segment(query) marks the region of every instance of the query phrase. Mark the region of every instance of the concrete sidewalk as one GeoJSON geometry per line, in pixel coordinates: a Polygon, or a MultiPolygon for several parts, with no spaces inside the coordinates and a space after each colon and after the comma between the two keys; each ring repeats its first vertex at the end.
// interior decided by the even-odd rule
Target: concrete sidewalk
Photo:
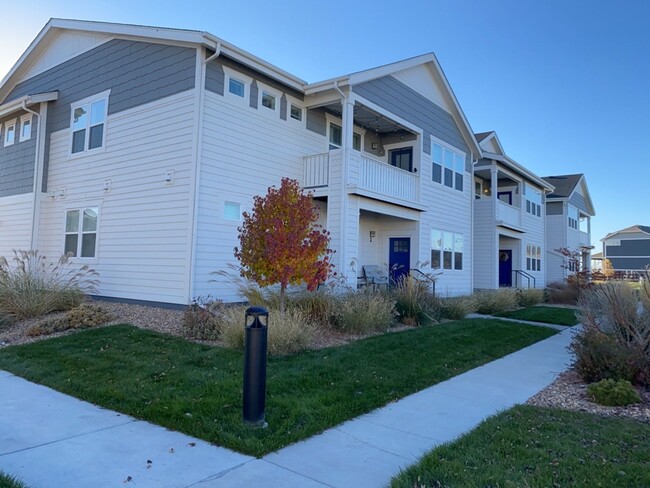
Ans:
{"type": "Polygon", "coordinates": [[[410,396],[259,459],[239,454],[175,432],[100,408],[0,371],[0,469],[23,480],[33,488],[88,487],[189,487],[206,488],[263,486],[267,488],[356,487],[384,487],[393,475],[415,462],[425,452],[470,430],[486,417],[524,401],[552,382],[571,360],[565,347],[571,342],[572,330],[565,330],[550,338],[410,396]]]}

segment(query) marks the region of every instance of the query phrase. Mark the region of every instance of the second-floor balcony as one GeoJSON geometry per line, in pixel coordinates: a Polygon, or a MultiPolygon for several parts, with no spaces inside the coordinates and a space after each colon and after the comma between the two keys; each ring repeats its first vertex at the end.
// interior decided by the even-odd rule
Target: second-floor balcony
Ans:
{"type": "Polygon", "coordinates": [[[591,242],[590,235],[588,232],[580,231],[579,236],[579,242],[580,246],[584,246],[589,247],[591,246],[591,242]]]}
{"type": "Polygon", "coordinates": [[[352,151],[348,154],[347,161],[344,161],[344,152],[340,150],[334,150],[327,153],[312,155],[304,157],[304,169],[303,184],[304,188],[325,193],[331,182],[331,178],[341,178],[347,176],[346,186],[349,193],[357,193],[382,200],[403,204],[420,204],[420,178],[416,173],[404,170],[382,161],[368,157],[357,151],[352,151]]]}
{"type": "Polygon", "coordinates": [[[522,227],[522,212],[520,208],[516,207],[499,199],[496,201],[497,205],[496,212],[496,223],[499,224],[500,223],[507,226],[512,226],[518,228],[522,227]]]}

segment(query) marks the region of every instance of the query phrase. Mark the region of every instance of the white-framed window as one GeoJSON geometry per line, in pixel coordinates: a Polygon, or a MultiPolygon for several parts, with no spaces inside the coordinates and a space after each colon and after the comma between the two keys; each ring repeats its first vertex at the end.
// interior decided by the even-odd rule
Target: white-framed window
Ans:
{"type": "Polygon", "coordinates": [[[245,98],[246,94],[246,84],[244,81],[232,76],[228,76],[228,92],[238,97],[245,98]]]}
{"type": "Polygon", "coordinates": [[[464,236],[462,234],[433,229],[431,232],[431,260],[430,264],[432,269],[459,270],[463,270],[464,236]]]}
{"type": "Polygon", "coordinates": [[[20,134],[19,140],[22,142],[31,139],[32,127],[32,114],[26,114],[21,117],[20,134]]]}
{"type": "Polygon", "coordinates": [[[295,105],[294,103],[290,104],[290,118],[297,121],[302,122],[303,118],[303,109],[299,106],[295,105]]]}
{"type": "Polygon", "coordinates": [[[239,221],[241,220],[241,206],[239,203],[226,201],[224,204],[224,219],[228,220],[239,221]]]}
{"type": "Polygon", "coordinates": [[[362,138],[361,134],[357,132],[353,132],[353,149],[357,151],[361,151],[362,143],[362,138]]]}
{"type": "Polygon", "coordinates": [[[464,190],[465,156],[461,153],[436,142],[432,142],[431,150],[432,162],[432,181],[442,184],[447,187],[463,192],[464,190]]]}
{"type": "Polygon", "coordinates": [[[6,147],[15,144],[16,128],[16,119],[12,119],[14,120],[5,122],[4,129],[4,135],[3,139],[4,143],[4,147],[6,147]]]}
{"type": "Polygon", "coordinates": [[[66,210],[65,229],[64,253],[69,254],[74,257],[87,258],[92,258],[96,257],[98,227],[99,209],[96,207],[88,207],[86,208],[70,209],[66,210]]]}
{"type": "Polygon", "coordinates": [[[330,121],[329,126],[329,141],[330,145],[339,148],[342,146],[342,129],[341,125],[336,124],[330,121]]]}
{"type": "Polygon", "coordinates": [[[277,104],[277,97],[273,94],[265,90],[261,90],[261,106],[268,109],[275,111],[277,104]]]}
{"type": "Polygon", "coordinates": [[[541,217],[542,191],[526,183],[524,186],[524,193],[526,201],[526,212],[537,217],[541,217]]]}
{"type": "Polygon", "coordinates": [[[70,148],[72,155],[105,148],[106,123],[110,90],[71,104],[71,120],[72,134],[70,148]]]}
{"type": "Polygon", "coordinates": [[[529,271],[541,271],[541,247],[533,244],[527,244],[526,259],[526,269],[529,271]]]}
{"type": "Polygon", "coordinates": [[[577,230],[579,228],[578,217],[578,210],[577,208],[570,205],[568,207],[568,225],[569,227],[577,230]]]}

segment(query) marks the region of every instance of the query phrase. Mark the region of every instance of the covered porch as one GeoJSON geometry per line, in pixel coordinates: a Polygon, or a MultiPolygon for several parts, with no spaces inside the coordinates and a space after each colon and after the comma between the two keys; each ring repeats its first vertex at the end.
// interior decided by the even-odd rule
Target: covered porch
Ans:
{"type": "Polygon", "coordinates": [[[523,193],[523,181],[513,173],[493,162],[491,164],[477,165],[475,171],[474,184],[475,206],[478,213],[491,213],[494,208],[495,223],[516,229],[521,229],[522,225],[523,193]]]}

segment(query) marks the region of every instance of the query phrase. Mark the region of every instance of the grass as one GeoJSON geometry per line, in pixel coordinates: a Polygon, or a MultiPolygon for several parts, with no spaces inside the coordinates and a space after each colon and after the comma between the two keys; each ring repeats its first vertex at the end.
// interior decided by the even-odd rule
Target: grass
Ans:
{"type": "Polygon", "coordinates": [[[455,441],[437,448],[430,452],[416,465],[394,478],[390,486],[394,488],[491,487],[565,487],[569,486],[590,487],[633,487],[650,486],[650,425],[630,420],[606,418],[590,414],[527,406],[519,406],[486,420],[474,430],[455,441]]]}
{"type": "Polygon", "coordinates": [[[90,330],[26,345],[8,347],[0,350],[0,368],[74,396],[245,453],[259,456],[315,434],[335,425],[553,335],[556,331],[540,327],[516,325],[504,321],[474,319],[377,336],[339,347],[269,359],[266,413],[267,429],[256,429],[243,425],[241,420],[242,352],[207,346],[125,325],[90,330]]]}
{"type": "Polygon", "coordinates": [[[1,472],[0,473],[0,488],[27,488],[27,485],[26,485],[12,476],[7,475],[1,472]]]}
{"type": "Polygon", "coordinates": [[[501,317],[538,322],[553,324],[572,326],[576,325],[579,321],[576,317],[576,310],[571,308],[566,308],[542,306],[534,306],[518,310],[505,312],[496,315],[501,317]]]}

